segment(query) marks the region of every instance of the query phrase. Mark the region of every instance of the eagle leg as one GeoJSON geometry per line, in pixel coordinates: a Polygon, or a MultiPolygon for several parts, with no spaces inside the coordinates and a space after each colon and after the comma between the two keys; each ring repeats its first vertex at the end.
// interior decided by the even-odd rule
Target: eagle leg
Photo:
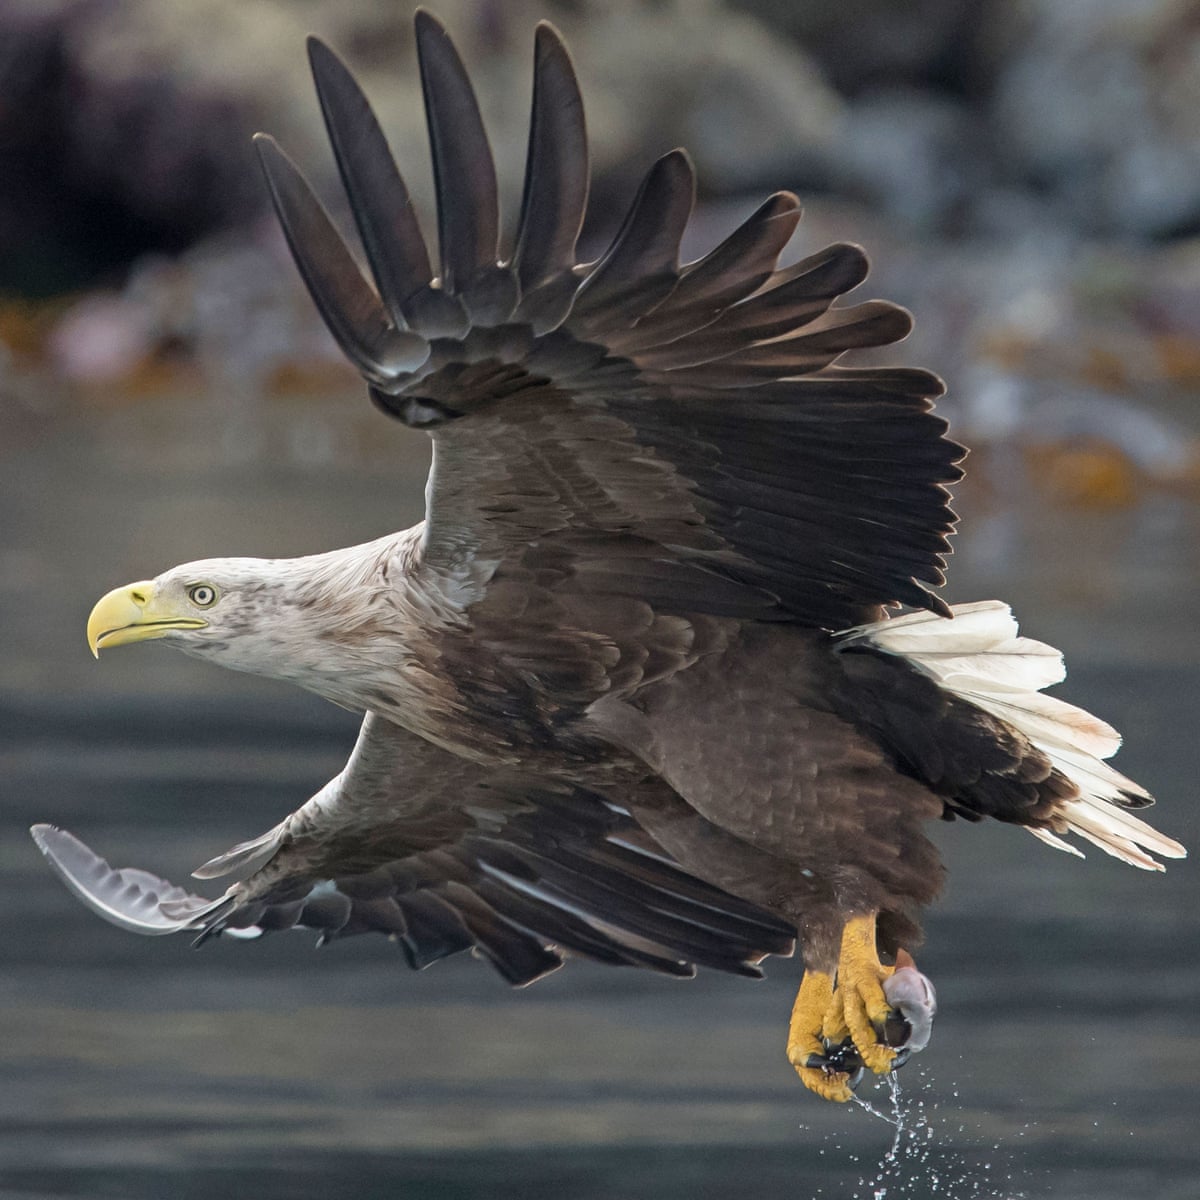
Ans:
{"type": "Polygon", "coordinates": [[[861,1074],[861,1067],[852,1071],[840,1069],[843,1064],[826,1054],[829,1031],[842,1022],[839,999],[836,994],[833,977],[825,972],[808,969],[803,977],[792,1012],[787,1043],[787,1056],[807,1088],[825,1099],[838,1102],[848,1102],[861,1074]]]}
{"type": "MultiPolygon", "coordinates": [[[[889,1025],[901,1017],[889,1002],[883,986],[896,972],[896,967],[883,965],[878,958],[876,942],[876,914],[851,918],[844,926],[834,1000],[840,1002],[843,1028],[847,1031],[864,1065],[877,1074],[887,1074],[898,1066],[898,1050],[889,1044],[887,1037],[889,1025]]],[[[826,1028],[826,1037],[834,1032],[826,1028]]]]}
{"type": "Polygon", "coordinates": [[[807,1087],[823,1098],[840,1102],[848,1101],[867,1067],[877,1074],[886,1074],[902,1066],[911,1054],[927,1045],[936,1008],[936,995],[928,979],[917,970],[911,956],[901,949],[894,967],[880,963],[876,945],[876,915],[852,917],[844,926],[836,978],[827,973],[811,970],[805,973],[793,1010],[786,1054],[807,1087]]]}

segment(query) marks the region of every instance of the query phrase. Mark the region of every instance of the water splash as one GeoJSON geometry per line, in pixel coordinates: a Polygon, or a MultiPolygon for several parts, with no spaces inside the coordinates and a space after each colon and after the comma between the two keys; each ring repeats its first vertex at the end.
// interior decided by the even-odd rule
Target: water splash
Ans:
{"type": "Polygon", "coordinates": [[[852,1200],[901,1200],[905,1198],[940,1196],[952,1200],[1019,1200],[1025,1194],[1014,1187],[1014,1173],[1006,1168],[1008,1156],[1000,1143],[960,1137],[967,1129],[960,1119],[953,1133],[939,1110],[939,1102],[933,1098],[930,1081],[918,1074],[919,1087],[905,1097],[895,1072],[885,1077],[890,1112],[858,1096],[853,1097],[857,1106],[893,1127],[893,1140],[872,1173],[859,1178],[852,1200]]]}
{"type": "Polygon", "coordinates": [[[871,1115],[895,1127],[898,1133],[902,1130],[902,1116],[898,1105],[899,1087],[894,1081],[896,1077],[894,1072],[887,1077],[889,1085],[892,1089],[893,1112],[889,1113],[881,1110],[857,1094],[852,1094],[851,1099],[854,1104],[871,1115]]]}

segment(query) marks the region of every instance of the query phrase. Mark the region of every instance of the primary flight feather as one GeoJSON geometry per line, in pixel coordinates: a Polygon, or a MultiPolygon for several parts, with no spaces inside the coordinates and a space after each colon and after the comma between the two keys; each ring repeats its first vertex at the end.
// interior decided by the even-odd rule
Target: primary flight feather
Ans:
{"type": "Polygon", "coordinates": [[[69,833],[38,825],[33,836],[71,888],[106,919],[143,933],[243,934],[303,925],[328,938],[377,929],[395,938],[416,967],[472,946],[514,983],[531,982],[572,954],[688,975],[699,965],[749,974],[798,939],[806,970],[789,1031],[788,1056],[810,1089],[843,1101],[863,1069],[891,1070],[927,1040],[934,993],[903,947],[918,938],[917,913],[937,892],[942,870],[922,823],[938,816],[1016,822],[1060,850],[1070,832],[1143,869],[1184,850],[1134,815],[1151,797],[1104,762],[1120,742],[1108,725],[1040,690],[1063,676],[1058,652],[1021,636],[1002,603],[947,606],[937,595],[954,520],[947,498],[964,453],[930,409],[943,384],[922,369],[840,366],[846,351],[895,343],[910,331],[909,314],[886,301],[840,302],[868,273],[862,250],[840,243],[784,268],[777,263],[801,216],[795,196],[775,194],[706,257],[681,266],[678,250],[695,198],[691,160],[677,149],[652,165],[609,249],[592,263],[576,261],[589,184],[583,108],[568,54],[551,26],[538,26],[526,181],[512,253],[504,257],[494,164],[471,83],[444,28],[420,12],[415,31],[439,201],[436,268],[381,130],[349,70],[321,41],[309,44],[316,89],[369,269],[365,273],[297,168],[269,137],[257,140],[268,185],[297,265],[330,330],[384,413],[429,432],[434,450],[425,523],[368,544],[294,560],[220,559],[186,564],[104,596],[88,621],[92,651],[155,637],[224,666],[290,681],[367,715],[346,770],[276,828],[203,866],[199,877],[241,876],[216,900],[194,896],[139,870],[114,871],[69,833]]]}

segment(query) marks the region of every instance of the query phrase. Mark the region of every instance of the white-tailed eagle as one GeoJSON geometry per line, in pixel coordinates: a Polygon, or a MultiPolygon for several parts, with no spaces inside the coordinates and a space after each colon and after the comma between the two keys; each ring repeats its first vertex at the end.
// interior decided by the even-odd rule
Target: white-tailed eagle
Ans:
{"type": "Polygon", "coordinates": [[[582,104],[567,51],[550,25],[537,28],[532,119],[523,198],[512,249],[501,250],[495,169],[472,87],[445,29],[423,12],[415,27],[438,199],[437,262],[431,260],[406,190],[368,103],[343,63],[319,40],[309,44],[315,84],[369,270],[364,272],[298,170],[270,137],[258,141],[267,181],[296,263],[325,321],[383,413],[429,432],[434,451],[423,524],[367,544],[293,560],[217,559],[186,564],[105,595],[87,624],[92,651],[156,638],[217,664],[289,681],[367,715],[346,769],[276,828],[203,866],[199,878],[238,877],[219,899],[201,899],[137,869],[115,871],[65,831],[37,825],[34,838],[69,886],[101,916],[141,933],[252,934],[302,925],[329,939],[375,929],[395,938],[414,967],[472,947],[518,985],[556,968],[568,954],[688,975],[699,965],[748,974],[798,941],[806,970],[790,1025],[788,1057],[810,1089],[844,1101],[863,1066],[885,1073],[926,1040],[934,998],[903,948],[916,943],[918,911],[937,893],[943,870],[922,826],[934,817],[1011,821],[1061,850],[1070,832],[1143,869],[1185,851],[1134,815],[1151,797],[1105,763],[1120,741],[1104,722],[1040,691],[1063,676],[1059,653],[1024,637],[998,601],[948,607],[937,595],[954,518],[947,499],[964,453],[930,409],[943,384],[923,369],[838,365],[845,351],[894,343],[910,331],[909,314],[887,301],[839,303],[868,273],[862,249],[838,243],[786,268],[776,265],[801,216],[795,195],[776,193],[703,259],[680,266],[679,245],[695,199],[691,161],[677,149],[652,166],[609,249],[595,262],[576,261],[589,177],[582,104]]]}

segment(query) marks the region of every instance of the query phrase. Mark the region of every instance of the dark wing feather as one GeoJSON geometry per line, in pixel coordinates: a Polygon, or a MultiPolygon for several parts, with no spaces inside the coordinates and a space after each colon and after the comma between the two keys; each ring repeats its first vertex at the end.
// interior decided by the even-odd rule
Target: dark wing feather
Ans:
{"type": "Polygon", "coordinates": [[[196,874],[208,878],[242,871],[249,876],[216,900],[194,896],[141,870],[114,870],[70,834],[44,826],[34,827],[35,840],[64,882],[89,907],[114,924],[147,935],[189,931],[203,939],[224,932],[245,936],[298,927],[316,930],[323,941],[374,931],[393,936],[414,968],[474,946],[510,983],[525,984],[562,964],[565,953],[687,976],[699,965],[753,976],[766,953],[790,953],[794,933],[780,920],[685,873],[659,852],[649,852],[638,843],[644,836],[631,819],[586,788],[480,768],[374,717],[368,717],[346,772],[278,827],[204,865],[196,874]]]}
{"type": "Polygon", "coordinates": [[[497,325],[511,314],[519,298],[514,273],[498,265],[499,206],[495,166],[473,89],[460,58],[444,27],[430,13],[419,9],[415,18],[417,47],[431,147],[438,204],[438,224],[442,290],[460,296],[474,322],[497,325]]]}
{"type": "Polygon", "coordinates": [[[335,340],[358,369],[375,384],[385,386],[417,369],[428,357],[428,346],[424,339],[395,327],[374,288],[368,283],[319,200],[289,158],[270,137],[260,134],[254,138],[274,204],[287,240],[301,274],[335,340]]]}
{"type": "Polygon", "coordinates": [[[572,332],[585,339],[601,337],[612,330],[628,327],[670,294],[678,280],[680,243],[694,204],[695,183],[693,166],[685,152],[676,149],[659,159],[648,173],[611,247],[590,271],[580,287],[570,314],[572,332]]]}
{"type": "Polygon", "coordinates": [[[468,318],[461,302],[434,286],[427,248],[406,186],[398,171],[379,124],[355,80],[336,54],[317,38],[309,38],[310,63],[329,137],[350,204],[380,295],[395,325],[408,325],[424,337],[461,335],[468,327],[468,318]]]}
{"type": "Polygon", "coordinates": [[[825,312],[839,296],[861,283],[868,272],[865,256],[859,247],[847,244],[835,244],[778,274],[771,287],[758,292],[758,285],[771,275],[750,274],[743,293],[739,293],[732,282],[725,285],[718,301],[704,295],[690,302],[680,296],[694,276],[685,276],[668,302],[626,335],[609,338],[610,346],[624,354],[640,358],[639,352],[654,352],[658,347],[671,352],[688,343],[708,344],[709,337],[738,335],[735,344],[744,345],[749,339],[766,339],[784,335],[825,312]],[[751,291],[757,292],[748,300],[736,303],[751,291]]]}
{"type": "MultiPolygon", "coordinates": [[[[672,151],[652,167],[610,249],[594,264],[572,262],[587,190],[587,153],[577,85],[562,43],[546,25],[539,29],[525,190],[513,262],[498,264],[495,172],[474,93],[444,28],[422,14],[417,35],[438,190],[441,280],[427,287],[470,315],[471,328],[431,340],[427,359],[398,375],[394,330],[371,288],[345,273],[350,257],[307,192],[280,167],[272,184],[294,250],[321,310],[386,412],[431,431],[436,447],[424,560],[433,569],[476,558],[498,565],[473,614],[527,647],[539,630],[517,627],[496,601],[544,587],[548,617],[570,615],[581,635],[605,642],[612,630],[584,592],[646,604],[661,614],[743,616],[841,628],[877,619],[883,606],[901,602],[946,612],[936,594],[954,521],[944,485],[957,480],[962,452],[929,409],[943,385],[930,373],[886,367],[844,369],[836,364],[847,351],[885,346],[906,336],[912,322],[904,310],[879,299],[845,307],[837,301],[866,277],[866,258],[857,246],[835,245],[781,270],[776,261],[800,217],[796,197],[780,192],[708,255],[681,268],[678,249],[694,198],[693,168],[683,151],[672,151]],[[647,547],[671,569],[646,570],[647,547]]],[[[369,257],[383,275],[412,252],[380,248],[388,205],[406,203],[370,112],[337,69],[317,54],[322,100],[369,257]]],[[[393,310],[400,289],[379,279],[393,310]]],[[[407,217],[399,239],[410,247],[407,217]]],[[[541,668],[522,651],[526,670],[541,668]]]]}
{"type": "MultiPolygon", "coordinates": [[[[531,123],[522,206],[513,260],[523,296],[541,287],[570,276],[575,264],[575,247],[585,214],[589,185],[587,141],[583,105],[574,71],[563,43],[551,26],[543,22],[537,27],[531,123]]],[[[575,279],[569,278],[568,303],[575,290],[575,279]]]]}
{"type": "Polygon", "coordinates": [[[702,304],[721,310],[756,291],[772,277],[777,260],[795,232],[800,220],[801,210],[798,198],[790,192],[780,192],[773,195],[724,241],[702,258],[686,266],[682,271],[680,284],[655,316],[695,309],[702,304]]]}
{"type": "Polygon", "coordinates": [[[941,686],[902,656],[886,654],[864,646],[842,650],[837,659],[841,670],[827,693],[832,707],[869,734],[894,757],[900,769],[923,782],[944,801],[946,819],[959,816],[975,822],[986,817],[1023,825],[1052,828],[1060,801],[1077,793],[1076,785],[1057,771],[1049,758],[1014,727],[941,686]]]}
{"type": "MultiPolygon", "coordinates": [[[[807,315],[800,321],[779,320],[758,310],[743,314],[736,310],[752,307],[749,301],[728,311],[729,320],[720,319],[695,335],[638,353],[635,360],[645,371],[673,371],[668,386],[691,382],[711,382],[710,367],[718,362],[737,386],[752,385],[756,377],[766,381],[816,373],[850,348],[880,346],[903,339],[911,330],[911,318],[904,308],[879,300],[842,308],[828,309],[831,298],[826,296],[817,316],[807,315]],[[751,327],[754,340],[747,340],[745,324],[751,327]],[[767,368],[756,375],[745,368],[767,368]],[[694,373],[686,369],[693,367],[704,368],[694,373]]],[[[800,309],[813,307],[808,293],[796,305],[800,309]]]]}

